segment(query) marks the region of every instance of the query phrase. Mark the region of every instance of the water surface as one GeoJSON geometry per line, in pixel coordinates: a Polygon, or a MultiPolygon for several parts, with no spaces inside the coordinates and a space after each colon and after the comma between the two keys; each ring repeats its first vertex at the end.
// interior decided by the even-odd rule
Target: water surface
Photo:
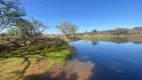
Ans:
{"type": "Polygon", "coordinates": [[[73,60],[78,60],[81,62],[88,62],[88,61],[96,65],[92,68],[91,67],[92,75],[90,78],[92,80],[142,80],[142,44],[142,39],[128,38],[112,38],[110,39],[101,39],[83,40],[77,41],[69,43],[69,44],[73,46],[77,49],[77,53],[74,57],[73,55],[73,60]]]}

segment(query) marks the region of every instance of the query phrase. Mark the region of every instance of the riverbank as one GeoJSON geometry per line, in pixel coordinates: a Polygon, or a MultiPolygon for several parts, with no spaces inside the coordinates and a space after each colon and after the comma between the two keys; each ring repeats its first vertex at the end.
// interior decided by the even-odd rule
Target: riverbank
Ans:
{"type": "Polygon", "coordinates": [[[84,39],[97,38],[102,38],[115,37],[120,37],[124,38],[122,37],[127,38],[140,38],[141,37],[142,39],[142,35],[86,35],[82,36],[75,36],[80,39],[84,39]]]}
{"type": "MultiPolygon", "coordinates": [[[[1,51],[3,47],[3,52],[2,50],[0,53],[0,79],[3,80],[9,80],[24,79],[28,79],[28,76],[33,75],[38,75],[47,73],[51,72],[54,68],[55,67],[62,67],[67,59],[69,59],[71,55],[71,51],[72,47],[68,45],[69,44],[59,39],[52,39],[50,40],[39,40],[41,41],[34,43],[36,44],[29,44],[25,46],[19,47],[14,50],[9,49],[9,47],[7,47],[11,44],[9,42],[5,41],[6,44],[3,46],[7,46],[5,47],[1,46],[1,51]],[[4,48],[5,48],[7,49],[4,50],[4,48]]],[[[2,41],[1,43],[4,41],[0,40],[2,41]]]]}
{"type": "Polygon", "coordinates": [[[142,35],[95,35],[93,36],[77,36],[77,38],[79,38],[81,40],[89,40],[96,44],[97,41],[109,42],[113,42],[118,44],[123,43],[131,42],[135,44],[141,44],[142,42],[142,35]]]}
{"type": "Polygon", "coordinates": [[[64,36],[60,36],[60,39],[65,40],[63,41],[69,42],[81,40],[86,40],[99,39],[103,39],[116,38],[142,38],[142,35],[75,35],[73,36],[69,36],[69,38],[68,38],[64,36]]]}

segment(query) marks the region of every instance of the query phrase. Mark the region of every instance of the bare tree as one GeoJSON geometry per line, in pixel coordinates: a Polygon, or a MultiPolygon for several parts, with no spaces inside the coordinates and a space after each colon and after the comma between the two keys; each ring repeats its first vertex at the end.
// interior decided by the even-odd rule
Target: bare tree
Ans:
{"type": "Polygon", "coordinates": [[[69,35],[73,35],[75,32],[76,34],[76,32],[78,29],[79,28],[75,25],[66,21],[63,22],[59,25],[55,27],[58,28],[67,38],[69,35]]]}

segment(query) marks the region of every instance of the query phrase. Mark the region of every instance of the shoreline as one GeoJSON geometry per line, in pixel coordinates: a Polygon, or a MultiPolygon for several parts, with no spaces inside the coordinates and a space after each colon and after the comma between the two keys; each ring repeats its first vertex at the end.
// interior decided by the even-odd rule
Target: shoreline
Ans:
{"type": "MultiPolygon", "coordinates": [[[[1,52],[0,63],[0,75],[1,73],[0,79],[9,79],[13,74],[13,78],[11,78],[12,80],[19,79],[27,79],[31,78],[36,79],[35,77],[41,77],[41,74],[50,73],[56,67],[58,68],[63,67],[63,66],[67,60],[71,58],[71,57],[74,53],[72,46],[71,46],[65,42],[61,40],[55,39],[47,41],[46,40],[42,41],[41,41],[40,45],[38,42],[38,45],[34,44],[30,44],[26,46],[20,47],[19,47],[15,50],[7,54],[4,53],[6,52],[1,52]],[[7,66],[11,66],[10,68],[7,66]],[[11,74],[6,74],[9,73],[11,74]],[[6,55],[3,55],[4,54],[6,55]],[[38,76],[35,76],[36,75],[38,76]]],[[[9,43],[6,43],[6,45],[10,46],[11,49],[11,47],[9,43]]],[[[0,42],[3,43],[3,42],[4,41],[0,42]]]]}

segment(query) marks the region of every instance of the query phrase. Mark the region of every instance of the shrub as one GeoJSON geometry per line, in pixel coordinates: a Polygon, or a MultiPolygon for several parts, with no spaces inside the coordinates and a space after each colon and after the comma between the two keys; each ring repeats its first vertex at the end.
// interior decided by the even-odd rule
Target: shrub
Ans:
{"type": "Polygon", "coordinates": [[[5,53],[9,51],[10,51],[10,47],[6,45],[0,45],[0,52],[5,53]]]}

